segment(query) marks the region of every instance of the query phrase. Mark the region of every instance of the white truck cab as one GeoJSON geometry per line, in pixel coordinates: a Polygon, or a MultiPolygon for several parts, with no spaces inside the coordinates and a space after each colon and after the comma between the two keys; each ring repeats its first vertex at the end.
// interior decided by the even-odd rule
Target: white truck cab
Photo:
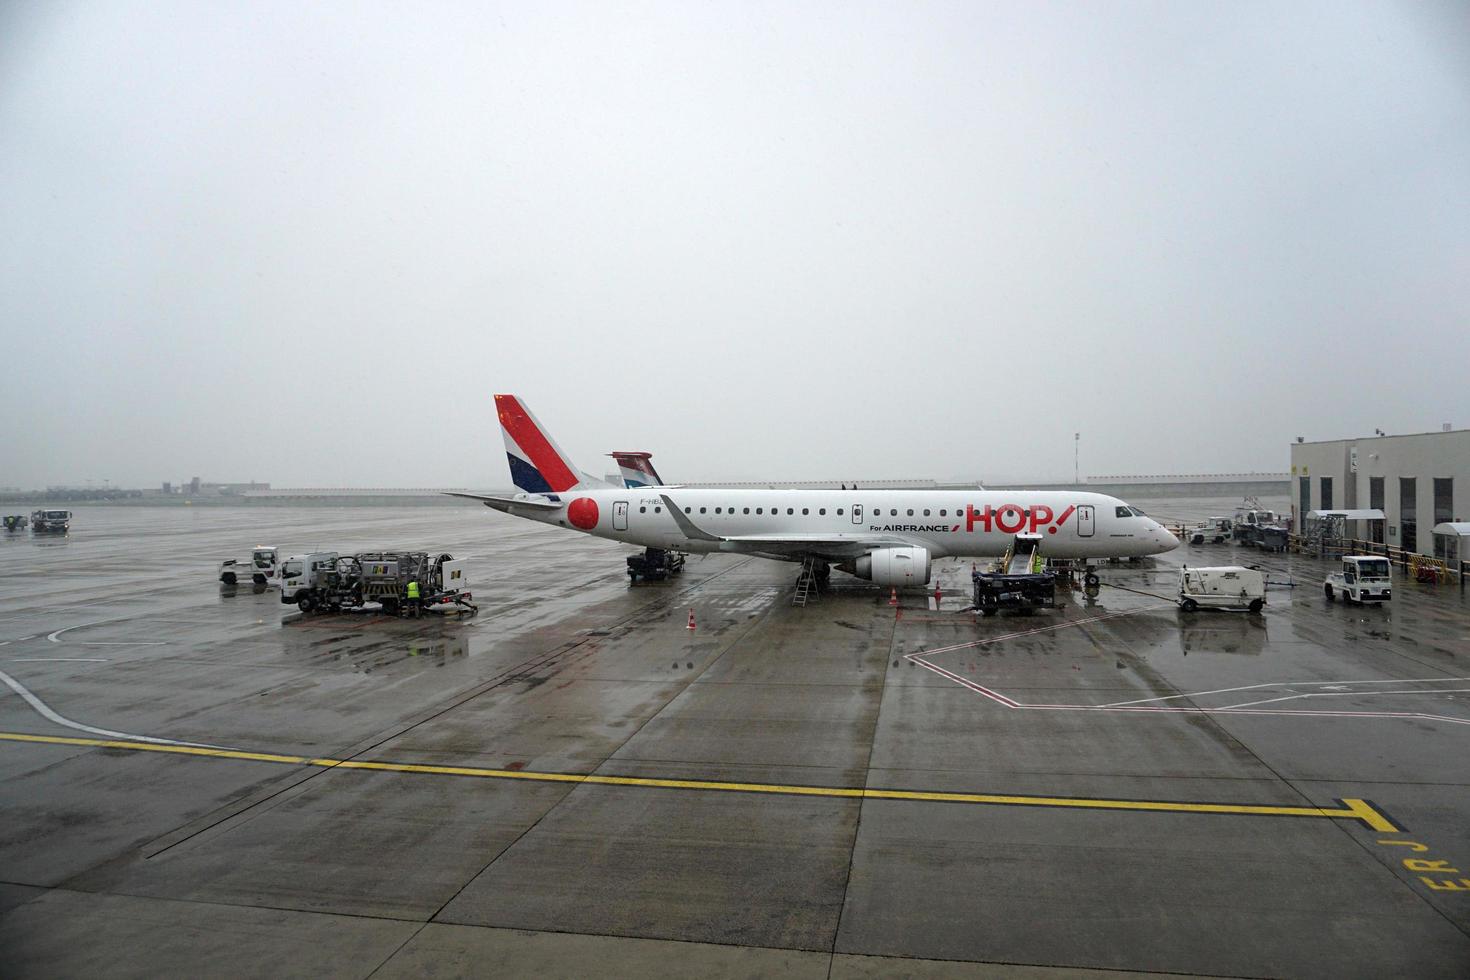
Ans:
{"type": "Polygon", "coordinates": [[[1186,567],[1181,569],[1178,603],[1183,612],[1193,612],[1202,607],[1244,609],[1257,614],[1265,606],[1265,581],[1262,571],[1241,566],[1201,567],[1186,567]]]}
{"type": "Polygon", "coordinates": [[[307,602],[303,609],[310,608],[318,594],[328,586],[337,566],[338,554],[333,552],[291,555],[280,565],[281,599],[282,603],[307,602]]]}
{"type": "Polygon", "coordinates": [[[1345,601],[1368,602],[1379,602],[1391,600],[1391,568],[1387,559],[1381,556],[1359,555],[1343,557],[1341,569],[1328,575],[1324,583],[1324,593],[1328,601],[1333,601],[1339,592],[1345,601]]]}
{"type": "Polygon", "coordinates": [[[274,546],[256,546],[252,551],[251,559],[243,561],[233,559],[225,560],[219,567],[219,581],[227,585],[236,585],[239,581],[247,579],[256,584],[270,584],[278,580],[278,549],[274,546]]]}

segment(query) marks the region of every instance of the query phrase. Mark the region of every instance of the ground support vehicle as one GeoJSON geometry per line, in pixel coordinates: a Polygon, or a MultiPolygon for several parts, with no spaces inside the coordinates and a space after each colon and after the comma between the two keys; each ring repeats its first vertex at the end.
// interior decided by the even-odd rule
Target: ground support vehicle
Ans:
{"type": "Polygon", "coordinates": [[[465,574],[465,563],[445,553],[433,558],[426,552],[373,552],[342,556],[335,553],[319,553],[289,557],[281,566],[281,602],[296,604],[304,613],[316,610],[335,612],[377,605],[388,615],[419,615],[425,610],[453,605],[476,612],[465,574]]]}
{"type": "Polygon", "coordinates": [[[1272,510],[1260,508],[1254,498],[1248,498],[1246,504],[1237,509],[1232,525],[1232,536],[1238,543],[1257,546],[1272,551],[1285,551],[1291,528],[1281,516],[1272,510]]]}
{"type": "Polygon", "coordinates": [[[1034,609],[1055,607],[1056,574],[1045,569],[1040,554],[1041,535],[1018,534],[1005,555],[992,570],[972,572],[974,608],[985,616],[992,616],[1001,609],[1016,609],[1028,613],[1034,609]]]}
{"type": "Polygon", "coordinates": [[[220,582],[227,585],[234,585],[243,580],[248,580],[257,585],[279,583],[278,549],[273,546],[257,546],[252,551],[251,558],[244,560],[228,559],[220,564],[218,577],[220,582]]]}
{"type": "Polygon", "coordinates": [[[685,563],[685,556],[682,552],[651,548],[647,548],[643,553],[626,557],[627,571],[631,582],[636,582],[640,577],[650,581],[658,581],[682,571],[685,563]]]}
{"type": "Polygon", "coordinates": [[[24,515],[4,515],[4,528],[8,531],[16,531],[24,529],[28,526],[28,518],[24,515]]]}
{"type": "Polygon", "coordinates": [[[1181,568],[1178,601],[1179,607],[1186,612],[1193,612],[1202,607],[1233,609],[1245,609],[1256,614],[1265,606],[1265,581],[1262,571],[1239,566],[1203,567],[1187,567],[1181,568]]]}
{"type": "Polygon", "coordinates": [[[1211,517],[1185,530],[1187,540],[1194,545],[1200,545],[1208,541],[1215,544],[1221,544],[1232,537],[1232,523],[1230,518],[1224,517],[1211,517]]]}
{"type": "Polygon", "coordinates": [[[1387,558],[1380,556],[1359,555],[1343,557],[1341,569],[1328,575],[1324,583],[1324,593],[1328,601],[1333,601],[1339,593],[1345,601],[1355,601],[1359,603],[1387,601],[1391,599],[1391,567],[1387,558]]]}
{"type": "Polygon", "coordinates": [[[61,510],[35,510],[30,516],[30,524],[34,533],[67,533],[72,515],[71,511],[61,510]]]}

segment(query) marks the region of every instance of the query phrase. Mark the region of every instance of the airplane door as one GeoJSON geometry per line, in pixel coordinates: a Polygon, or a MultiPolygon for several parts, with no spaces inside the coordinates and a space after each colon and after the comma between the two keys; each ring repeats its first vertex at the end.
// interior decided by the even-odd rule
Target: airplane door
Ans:
{"type": "Polygon", "coordinates": [[[628,503],[625,501],[618,501],[613,503],[613,529],[623,531],[628,530],[628,503]]]}
{"type": "Polygon", "coordinates": [[[1095,518],[1094,505],[1079,505],[1078,510],[1078,533],[1080,537],[1092,537],[1095,533],[1095,518]]]}
{"type": "Polygon", "coordinates": [[[857,524],[863,524],[863,505],[859,504],[854,504],[852,507],[852,523],[857,524]]]}

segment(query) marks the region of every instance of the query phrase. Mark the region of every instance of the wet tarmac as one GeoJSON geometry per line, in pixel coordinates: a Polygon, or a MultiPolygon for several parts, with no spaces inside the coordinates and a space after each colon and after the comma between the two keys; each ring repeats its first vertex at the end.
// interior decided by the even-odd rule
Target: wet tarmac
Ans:
{"type": "MultiPolygon", "coordinates": [[[[911,591],[893,608],[886,593],[837,573],[833,590],[805,609],[789,605],[796,566],[738,557],[694,558],[674,581],[628,587],[621,547],[471,507],[170,508],[78,507],[69,537],[0,537],[0,974],[7,976],[308,975],[354,977],[506,972],[558,976],[1083,976],[1094,970],[1242,977],[1470,976],[1470,606],[1457,587],[1396,582],[1391,605],[1358,607],[1325,601],[1320,561],[1226,546],[1186,546],[1157,560],[1107,567],[1097,600],[1069,594],[1060,610],[976,620],[965,608],[969,562],[941,564],[941,597],[911,591]],[[360,615],[303,617],[270,590],[219,587],[214,568],[262,543],[290,551],[410,548],[468,556],[479,616],[409,620],[360,615]],[[1168,600],[1182,564],[1260,564],[1272,584],[1265,613],[1181,612],[1168,600]]],[[[1159,517],[1229,513],[1223,501],[1140,502],[1159,517]]]]}

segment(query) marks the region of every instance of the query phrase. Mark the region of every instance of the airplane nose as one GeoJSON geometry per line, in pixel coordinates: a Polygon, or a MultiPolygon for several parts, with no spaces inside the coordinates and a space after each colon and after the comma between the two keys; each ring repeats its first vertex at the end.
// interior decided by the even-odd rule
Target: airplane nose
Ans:
{"type": "Polygon", "coordinates": [[[1172,551],[1180,547],[1182,541],[1161,525],[1155,523],[1155,535],[1159,540],[1162,546],[1161,553],[1172,551]]]}
{"type": "Polygon", "coordinates": [[[1170,533],[1168,528],[1158,524],[1158,537],[1164,546],[1164,551],[1174,551],[1182,542],[1170,533]]]}

